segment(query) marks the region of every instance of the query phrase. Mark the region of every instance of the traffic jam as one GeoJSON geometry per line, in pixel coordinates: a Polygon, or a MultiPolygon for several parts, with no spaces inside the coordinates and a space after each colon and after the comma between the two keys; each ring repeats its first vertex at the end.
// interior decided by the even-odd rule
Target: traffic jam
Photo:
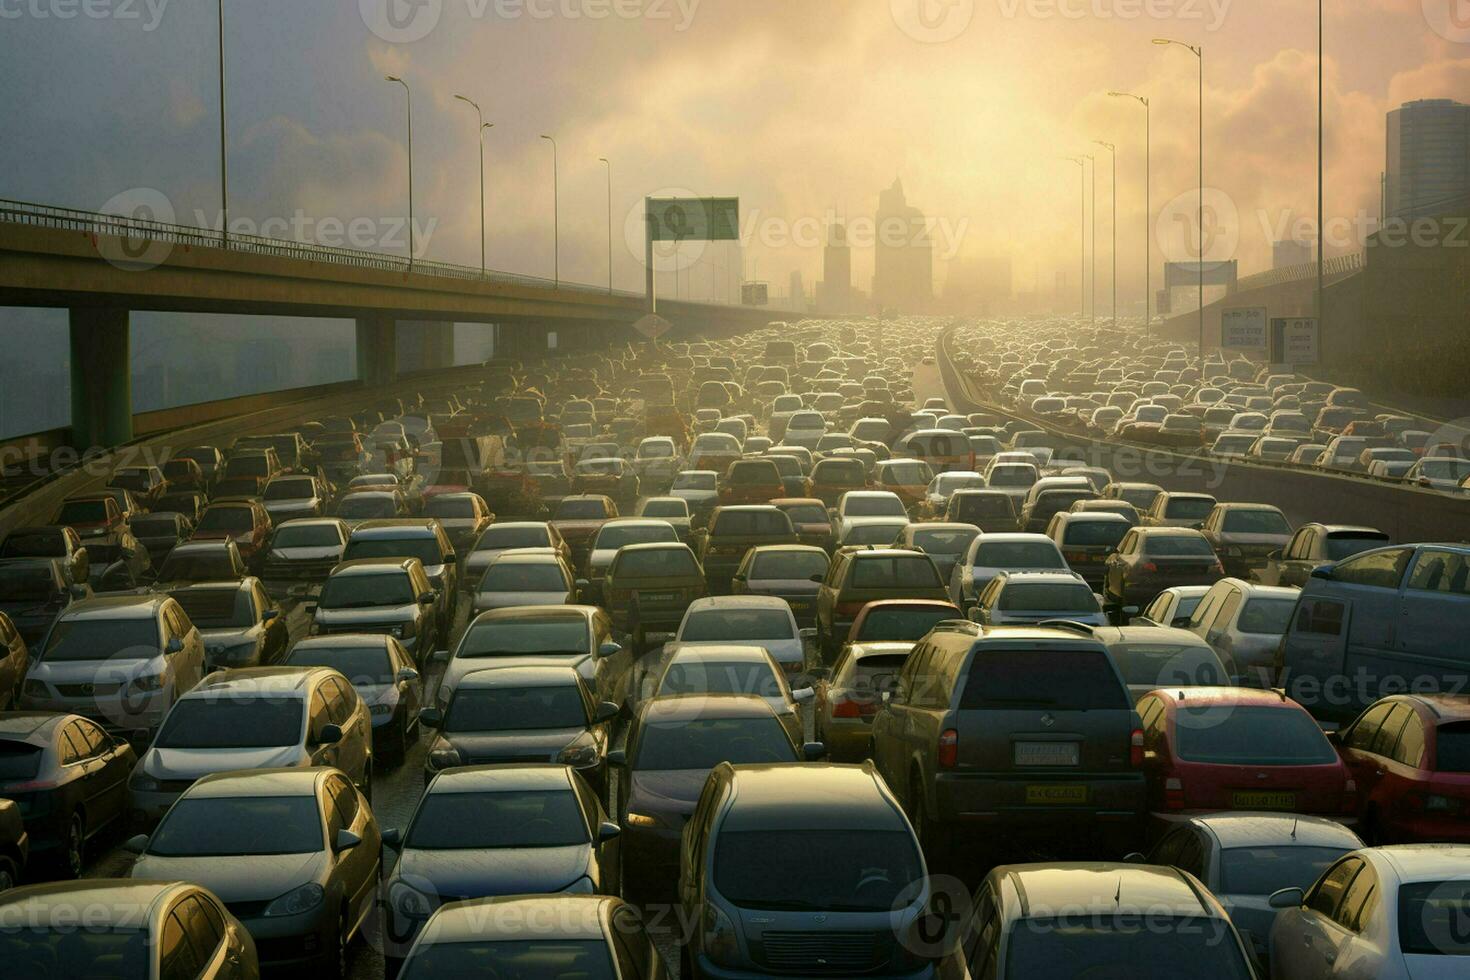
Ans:
{"type": "Polygon", "coordinates": [[[415,392],[369,392],[361,409],[170,452],[162,465],[129,465],[0,543],[0,975],[28,980],[279,976],[578,978],[904,977],[909,978],[1437,978],[1470,976],[1470,470],[1463,430],[1372,402],[1370,392],[1084,320],[871,319],[788,322],[734,338],[632,344],[529,361],[497,360],[415,392]],[[1368,488],[1403,508],[1457,506],[1440,536],[1402,541],[1390,508],[1377,526],[1344,519],[1336,501],[1368,488]]]}

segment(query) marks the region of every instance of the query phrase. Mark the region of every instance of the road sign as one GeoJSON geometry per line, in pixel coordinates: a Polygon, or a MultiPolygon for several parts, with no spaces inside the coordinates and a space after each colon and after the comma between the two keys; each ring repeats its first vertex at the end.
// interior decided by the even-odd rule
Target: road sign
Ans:
{"type": "Polygon", "coordinates": [[[1271,318],[1271,361],[1296,365],[1311,365],[1319,362],[1320,332],[1318,319],[1311,317],[1293,317],[1289,318],[1271,318]]]}
{"type": "Polygon", "coordinates": [[[1266,308],[1245,308],[1225,309],[1221,311],[1221,347],[1227,349],[1258,350],[1265,349],[1268,345],[1268,312],[1266,308]]]}
{"type": "Polygon", "coordinates": [[[767,306],[769,301],[769,295],[768,284],[763,282],[747,282],[742,284],[742,304],[748,306],[767,306]]]}
{"type": "Polygon", "coordinates": [[[648,198],[647,203],[651,241],[732,241],[739,239],[739,198],[710,198],[662,199],[648,198]]]}
{"type": "Polygon", "coordinates": [[[673,326],[669,321],[656,314],[647,314],[633,324],[634,329],[641,334],[651,340],[656,340],[668,332],[673,326]]]}

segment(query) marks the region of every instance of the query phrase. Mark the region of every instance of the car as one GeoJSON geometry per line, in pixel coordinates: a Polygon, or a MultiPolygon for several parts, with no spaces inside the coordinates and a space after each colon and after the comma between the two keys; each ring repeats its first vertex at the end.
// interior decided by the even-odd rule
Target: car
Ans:
{"type": "Polygon", "coordinates": [[[436,908],[449,902],[493,896],[563,893],[612,895],[619,890],[619,825],[608,820],[602,805],[569,765],[526,763],[489,766],[467,766],[440,772],[429,782],[405,830],[390,828],[383,832],[384,843],[397,852],[397,860],[384,881],[385,956],[391,976],[436,908]]]}
{"type": "Polygon", "coordinates": [[[1133,625],[1183,627],[1187,625],[1194,610],[1209,590],[1211,586],[1174,586],[1162,590],[1143,610],[1140,614],[1132,617],[1131,621],[1133,625]]]}
{"type": "Polygon", "coordinates": [[[817,639],[823,663],[830,665],[834,661],[856,618],[866,604],[877,599],[923,599],[946,601],[948,594],[931,560],[924,554],[891,548],[845,548],[838,550],[817,598],[817,639]]]}
{"type": "Polygon", "coordinates": [[[681,947],[683,975],[697,977],[804,976],[833,971],[832,959],[839,959],[843,976],[856,976],[879,972],[891,977],[924,978],[937,975],[930,960],[901,940],[928,903],[927,867],[914,833],[892,793],[872,766],[815,765],[800,763],[738,765],[722,762],[711,771],[680,841],[679,914],[685,921],[702,923],[681,947]],[[772,877],[771,868],[783,869],[779,882],[772,877]]]}
{"type": "Polygon", "coordinates": [[[1439,694],[1406,694],[1384,697],[1330,736],[1360,786],[1360,812],[1364,837],[1374,844],[1429,842],[1470,843],[1470,830],[1464,815],[1470,803],[1470,768],[1463,759],[1470,725],[1470,712],[1463,697],[1439,694]]]}
{"type": "Polygon", "coordinates": [[[1268,554],[1264,564],[1252,570],[1249,577],[1254,582],[1264,585],[1304,587],[1313,568],[1350,558],[1355,554],[1391,543],[1389,535],[1376,528],[1308,523],[1298,528],[1284,548],[1268,554]]]}
{"type": "Polygon", "coordinates": [[[1002,571],[980,593],[968,616],[976,622],[989,626],[1023,625],[1058,620],[1093,626],[1106,625],[1106,618],[1097,595],[1079,574],[1069,571],[1002,571]]]}
{"type": "Polygon", "coordinates": [[[1197,606],[1185,628],[1207,641],[1237,678],[1236,683],[1254,687],[1270,687],[1275,675],[1276,651],[1296,609],[1298,594],[1297,590],[1251,584],[1238,578],[1224,578],[1214,584],[1197,606]]]}
{"type": "Polygon", "coordinates": [[[484,530],[467,553],[461,553],[461,584],[467,590],[473,590],[489,564],[500,554],[509,550],[532,549],[550,549],[570,564],[572,559],[570,549],[553,526],[545,522],[507,522],[492,524],[484,530]]]}
{"type": "Polygon", "coordinates": [[[970,977],[1056,977],[1089,975],[1157,980],[1193,975],[1220,980],[1255,980],[1261,975],[1251,964],[1248,949],[1225,907],[1192,874],[1173,867],[1102,862],[1057,862],[1041,864],[1003,865],[992,869],[975,893],[961,951],[970,977]]]}
{"type": "Polygon", "coordinates": [[[1231,684],[1234,679],[1226,665],[1211,646],[1192,632],[1178,627],[1151,625],[1130,625],[1119,627],[1112,626],[1092,629],[1092,635],[1104,643],[1123,675],[1135,704],[1146,694],[1159,688],[1185,689],[1195,687],[1217,687],[1231,684]]]}
{"type": "Polygon", "coordinates": [[[793,610],[785,599],[776,596],[743,595],[706,597],[690,603],[671,641],[681,648],[734,644],[753,645],[766,649],[789,678],[800,674],[806,667],[805,641],[807,636],[798,626],[793,610]]]}
{"type": "Polygon", "coordinates": [[[151,565],[157,567],[178,544],[189,538],[193,529],[189,521],[180,513],[164,511],[136,516],[130,523],[131,530],[138,543],[147,551],[151,565]]]}
{"type": "Polygon", "coordinates": [[[599,494],[586,495],[574,494],[561,498],[552,514],[551,524],[571,550],[573,567],[579,571],[584,569],[590,549],[592,539],[603,524],[619,516],[619,510],[611,497],[599,494]]]}
{"type": "Polygon", "coordinates": [[[1199,493],[1185,493],[1165,491],[1157,496],[1149,510],[1144,513],[1143,524],[1148,527],[1199,528],[1219,502],[1211,495],[1199,493]]]}
{"type": "Polygon", "coordinates": [[[583,599],[596,604],[604,601],[603,584],[609,567],[620,548],[630,544],[653,543],[680,543],[681,539],[672,525],[663,520],[643,518],[619,518],[605,522],[591,538],[585,571],[588,584],[583,599]]]}
{"type": "Polygon", "coordinates": [[[205,645],[206,671],[234,667],[267,666],[279,663],[284,657],[290,636],[280,609],[268,595],[259,579],[248,577],[237,581],[214,583],[197,583],[171,590],[168,594],[181,606],[191,622],[198,628],[205,645]]]}
{"type": "Polygon", "coordinates": [[[465,491],[438,493],[426,500],[422,512],[423,517],[439,521],[457,555],[467,552],[485,530],[496,520],[484,498],[478,493],[465,491]]]}
{"type": "Polygon", "coordinates": [[[675,531],[678,540],[688,543],[692,530],[693,514],[686,499],[675,497],[650,497],[644,499],[639,506],[638,516],[642,518],[662,521],[670,525],[675,531]]]}
{"type": "Polygon", "coordinates": [[[496,608],[542,605],[563,605],[576,602],[586,583],[575,578],[569,566],[561,557],[547,549],[505,550],[486,568],[477,585],[473,597],[473,614],[496,608]]]}
{"type": "Polygon", "coordinates": [[[1019,530],[1018,496],[1003,489],[988,489],[959,489],[949,497],[942,520],[948,523],[964,523],[980,527],[983,533],[1014,532],[1019,530]]]}
{"type": "Polygon", "coordinates": [[[718,502],[718,474],[712,470],[683,470],[674,475],[668,495],[682,498],[686,501],[695,519],[707,518],[718,502]]]}
{"type": "Polygon", "coordinates": [[[668,980],[673,975],[634,907],[613,896],[558,894],[488,898],[448,903],[437,908],[422,927],[400,971],[399,980],[433,980],[437,978],[467,976],[483,969],[502,976],[613,977],[623,980],[668,980]]]}
{"type": "Polygon", "coordinates": [[[974,607],[980,593],[1001,571],[1067,571],[1069,567],[1056,543],[1045,535],[1021,533],[983,533],[971,542],[968,550],[952,571],[948,589],[949,597],[967,616],[974,607]]]}
{"type": "Polygon", "coordinates": [[[983,489],[985,485],[983,475],[972,470],[947,472],[934,477],[926,489],[923,499],[918,508],[918,518],[932,520],[941,519],[947,507],[949,499],[956,491],[963,489],[983,489]]]}
{"type": "Polygon", "coordinates": [[[871,746],[871,727],[885,693],[892,693],[897,675],[907,660],[915,644],[907,641],[885,641],[877,640],[845,644],[830,671],[825,668],[817,672],[813,728],[816,739],[825,746],[830,759],[835,762],[856,763],[868,758],[871,746]]]}
{"type": "Polygon", "coordinates": [[[287,592],[294,585],[319,585],[342,559],[349,531],[345,522],[338,518],[320,517],[285,520],[275,525],[260,567],[260,576],[269,591],[287,592]]]}
{"type": "Polygon", "coordinates": [[[717,506],[711,514],[707,527],[697,530],[691,537],[691,544],[705,573],[708,592],[713,595],[728,594],[731,590],[734,575],[750,548],[767,545],[798,544],[799,540],[795,527],[786,513],[772,505],[750,505],[746,506],[717,506]]]}
{"type": "Polygon", "coordinates": [[[1125,501],[1131,504],[1142,514],[1149,513],[1158,497],[1164,493],[1163,488],[1156,484],[1132,482],[1114,482],[1105,486],[1101,493],[1103,499],[1116,499],[1125,501]]]}
{"type": "Polygon", "coordinates": [[[635,469],[621,458],[584,458],[577,462],[572,472],[572,489],[576,495],[604,494],[618,501],[625,507],[633,507],[640,496],[640,481],[635,469]]]}
{"type": "MultiPolygon", "coordinates": [[[[50,864],[61,877],[76,878],[84,871],[87,845],[102,832],[128,816],[128,776],[136,759],[132,748],[124,738],[110,735],[94,722],[73,713],[19,711],[0,714],[0,795],[14,803],[27,835],[29,851],[50,864]]],[[[14,853],[5,856],[18,874],[21,864],[14,853]]]]}
{"type": "Polygon", "coordinates": [[[1077,477],[1045,477],[1032,486],[1022,504],[1019,522],[1021,530],[1030,533],[1045,533],[1055,515],[1069,510],[1076,502],[1098,499],[1098,495],[1085,478],[1077,477]]]}
{"type": "Polygon", "coordinates": [[[127,529],[127,517],[118,503],[112,496],[102,493],[70,497],[64,500],[52,524],[71,529],[86,544],[103,543],[115,537],[118,532],[127,529]]]}
{"type": "MultiPolygon", "coordinates": [[[[1106,559],[1117,547],[1130,528],[1138,524],[1116,513],[1098,512],[1078,512],[1074,503],[1072,511],[1054,514],[1044,532],[1056,543],[1070,569],[1079,575],[1095,590],[1101,590],[1106,576],[1106,559]]],[[[1077,503],[1095,502],[1107,505],[1108,501],[1078,501],[1077,503]]]]}
{"type": "Polygon", "coordinates": [[[120,976],[165,980],[184,975],[199,980],[255,980],[259,975],[257,952],[249,932],[208,889],[182,881],[135,881],[131,879],[101,878],[84,881],[30,885],[0,893],[0,920],[23,923],[22,927],[0,930],[0,958],[17,976],[42,980],[120,976]]]}
{"type": "Polygon", "coordinates": [[[1272,554],[1280,552],[1292,538],[1293,529],[1279,508],[1267,504],[1221,503],[1214,508],[1201,526],[1201,530],[1221,560],[1227,575],[1239,578],[1248,578],[1254,570],[1266,564],[1272,554]]]}
{"type": "MultiPolygon", "coordinates": [[[[906,458],[896,458],[878,462],[873,472],[872,483],[874,487],[895,494],[911,514],[916,513],[927,498],[930,486],[936,479],[935,472],[928,463],[920,459],[906,458]]],[[[966,472],[973,473],[973,468],[967,468],[966,472]]]]}
{"type": "Polygon", "coordinates": [[[173,707],[154,741],[142,753],[128,783],[134,824],[152,826],[194,781],[210,773],[240,769],[333,766],[345,772],[366,796],[369,792],[374,767],[370,712],[347,679],[331,668],[282,666],[220,671],[211,674],[173,707]]]}
{"type": "Polygon", "coordinates": [[[1402,478],[1404,482],[1426,488],[1454,491],[1462,486],[1464,480],[1470,476],[1470,461],[1462,458],[1446,456],[1425,456],[1412,465],[1402,478]]]}
{"type": "Polygon", "coordinates": [[[0,559],[0,621],[8,625],[0,626],[0,649],[9,653],[0,653],[0,709],[10,706],[12,694],[17,693],[28,662],[28,648],[38,644],[53,621],[73,604],[92,596],[89,586],[69,584],[62,559],[30,558],[0,559]],[[19,675],[10,676],[18,668],[19,675]]]}
{"type": "Polygon", "coordinates": [[[1224,575],[1223,567],[1207,539],[1197,530],[1180,527],[1142,526],[1129,530],[1106,562],[1103,592],[1106,608],[1126,614],[1150,602],[1165,588],[1180,585],[1212,585],[1224,575]]]}
{"type": "Polygon", "coordinates": [[[831,558],[823,548],[809,545],[768,545],[752,547],[746,552],[732,579],[732,593],[737,596],[751,595],[776,596],[786,601],[799,626],[810,629],[815,623],[817,594],[830,566],[831,558]]]}
{"type": "Polygon", "coordinates": [[[1230,687],[1170,688],[1147,693],[1136,705],[1144,730],[1144,767],[1149,779],[1149,803],[1155,830],[1192,813],[1238,810],[1273,810],[1333,817],[1343,822],[1356,822],[1358,786],[1323,732],[1303,707],[1279,692],[1230,687]]]}
{"type": "Polygon", "coordinates": [[[396,638],[381,634],[347,634],[304,638],[293,646],[284,665],[295,667],[322,667],[336,670],[349,680],[370,713],[375,753],[400,762],[419,734],[419,710],[423,705],[423,683],[412,657],[396,638]]]}
{"type": "Polygon", "coordinates": [[[308,603],[304,608],[311,617],[310,634],[314,636],[338,633],[385,633],[398,639],[420,665],[434,649],[440,635],[435,610],[437,595],[419,558],[363,558],[340,562],[329,574],[315,603],[308,603]]]}
{"type": "Polygon", "coordinates": [[[765,505],[776,499],[783,498],[786,493],[786,487],[777,464],[769,458],[741,459],[731,463],[726,470],[720,484],[719,505],[723,507],[746,505],[765,505]]]}
{"type": "Polygon", "coordinates": [[[242,579],[251,573],[234,541],[219,541],[201,542],[187,541],[173,549],[158,570],[155,587],[163,591],[197,582],[214,582],[242,579]]]}
{"type": "Polygon", "coordinates": [[[352,944],[365,933],[375,909],[381,861],[380,832],[367,798],[341,770],[327,767],[309,768],[258,768],[207,775],[192,784],[169,809],[151,836],[135,836],[126,847],[137,856],[128,874],[133,880],[187,880],[204,887],[220,899],[253,939],[261,963],[273,969],[320,969],[333,976],[345,971],[352,944]]]}
{"type": "Polygon", "coordinates": [[[265,487],[261,497],[262,502],[273,523],[291,519],[318,517],[322,516],[328,503],[330,494],[327,488],[315,477],[307,475],[284,474],[272,478],[265,487]]]}
{"type": "Polygon", "coordinates": [[[538,761],[570,766],[600,797],[607,795],[606,763],[610,722],[619,714],[620,706],[610,702],[596,702],[587,683],[572,665],[513,661],[466,673],[458,679],[446,708],[429,707],[422,710],[419,720],[433,732],[424,770],[426,784],[439,772],[459,766],[538,761]]]}
{"type": "Polygon", "coordinates": [[[865,491],[871,484],[867,471],[861,460],[853,458],[829,457],[816,462],[807,478],[803,493],[803,497],[820,500],[828,509],[835,507],[845,493],[865,491]]]}
{"type": "Polygon", "coordinates": [[[435,620],[433,625],[439,636],[447,636],[453,624],[460,589],[457,555],[443,526],[434,518],[365,521],[352,529],[343,553],[343,563],[369,559],[418,559],[434,595],[431,607],[435,620]]]}
{"type": "Polygon", "coordinates": [[[895,547],[912,549],[928,555],[934,563],[942,581],[948,582],[955,566],[963,557],[972,542],[981,533],[979,528],[972,524],[930,521],[923,523],[911,523],[905,526],[895,542],[895,547]]]}
{"type": "Polygon", "coordinates": [[[247,565],[251,565],[263,556],[270,537],[271,520],[262,503],[251,501],[218,501],[217,497],[206,509],[191,534],[190,541],[231,541],[235,543],[247,565]]]}
{"type": "Polygon", "coordinates": [[[1292,980],[1299,977],[1336,978],[1357,975],[1379,977],[1453,977],[1460,971],[1464,955],[1470,955],[1470,943],[1459,925],[1468,899],[1466,879],[1470,872],[1470,849],[1463,845],[1398,845],[1359,849],[1339,859],[1309,888],[1287,887],[1269,897],[1271,906],[1279,911],[1271,931],[1269,946],[1274,977],[1292,980]]]}
{"type": "Polygon", "coordinates": [[[351,527],[363,522],[373,520],[387,520],[408,518],[411,513],[409,500],[403,491],[395,487],[388,489],[351,489],[339,499],[332,511],[332,515],[343,520],[351,527]]]}
{"type": "Polygon", "coordinates": [[[51,559],[59,562],[68,584],[86,584],[90,571],[89,553],[75,529],[59,525],[22,527],[12,530],[0,542],[0,561],[16,559],[51,559]]]}
{"type": "Polygon", "coordinates": [[[788,680],[789,673],[765,647],[738,640],[722,644],[668,644],[656,664],[649,672],[646,687],[647,698],[679,696],[749,695],[764,698],[795,744],[802,741],[803,721],[800,705],[812,700],[814,692],[810,685],[793,689],[788,680]]]}
{"type": "Polygon", "coordinates": [[[142,745],[156,731],[175,701],[193,688],[205,674],[206,653],[203,637],[176,600],[164,594],[95,597],[77,602],[55,620],[32,655],[18,707],[28,711],[74,712],[98,723],[111,734],[121,734],[142,745]]]}
{"type": "Polygon", "coordinates": [[[1143,733],[1124,679],[1103,644],[1082,627],[985,627],[969,622],[947,622],[935,627],[910,655],[872,724],[872,757],[881,776],[896,792],[932,860],[946,855],[961,826],[1002,829],[1011,832],[1065,828],[1067,833],[1130,837],[1144,809],[1147,788],[1143,768],[1143,733]]]}
{"type": "Polygon", "coordinates": [[[213,447],[198,447],[181,451],[163,464],[162,471],[170,486],[175,492],[184,489],[205,489],[213,479],[216,471],[222,469],[222,454],[213,447]],[[193,452],[193,456],[184,454],[193,452]]]}

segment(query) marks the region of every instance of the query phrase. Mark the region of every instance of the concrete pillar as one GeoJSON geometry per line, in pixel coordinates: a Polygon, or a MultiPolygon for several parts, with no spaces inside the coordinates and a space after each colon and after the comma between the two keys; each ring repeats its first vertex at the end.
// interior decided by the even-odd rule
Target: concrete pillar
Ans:
{"type": "Polygon", "coordinates": [[[94,447],[110,447],[131,441],[133,437],[131,387],[130,341],[130,314],[126,309],[72,308],[69,312],[71,403],[71,441],[74,448],[84,451],[94,447]]]}
{"type": "Polygon", "coordinates": [[[422,348],[421,367],[426,370],[448,368],[454,366],[455,354],[455,325],[451,323],[424,323],[422,327],[422,348]]]}
{"type": "Polygon", "coordinates": [[[359,318],[356,324],[356,345],[358,369],[357,376],[364,385],[372,387],[391,385],[397,376],[397,351],[396,322],[392,317],[372,316],[359,318]]]}

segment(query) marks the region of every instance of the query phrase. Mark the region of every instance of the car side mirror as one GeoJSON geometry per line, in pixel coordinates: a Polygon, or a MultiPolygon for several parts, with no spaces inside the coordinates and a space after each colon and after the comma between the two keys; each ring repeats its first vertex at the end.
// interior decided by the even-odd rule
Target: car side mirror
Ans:
{"type": "Polygon", "coordinates": [[[590,588],[590,580],[579,578],[575,580],[575,588],[580,591],[584,591],[590,588]]]}
{"type": "Polygon", "coordinates": [[[262,622],[266,623],[276,619],[279,617],[280,611],[276,609],[265,610],[262,616],[262,622]]]}
{"type": "Polygon", "coordinates": [[[621,710],[618,704],[608,701],[601,701],[598,706],[594,717],[595,723],[601,723],[609,721],[617,717],[621,710]]]}
{"type": "Polygon", "coordinates": [[[1127,616],[1131,617],[1139,615],[1141,611],[1140,607],[1135,605],[1133,606],[1127,606],[1123,607],[1122,612],[1127,616]]]}
{"type": "Polygon", "coordinates": [[[184,643],[179,637],[172,637],[167,643],[165,652],[168,654],[176,654],[180,652],[184,649],[184,643]]]}
{"type": "Polygon", "coordinates": [[[140,855],[145,852],[149,841],[149,835],[141,834],[132,837],[125,842],[123,846],[126,851],[130,853],[140,855]]]}
{"type": "Polygon", "coordinates": [[[607,761],[609,765],[620,768],[626,766],[628,762],[626,750],[622,749],[615,749],[607,752],[607,761]]]}
{"type": "Polygon", "coordinates": [[[1147,858],[1143,853],[1134,851],[1125,855],[1123,859],[1123,863],[1134,864],[1143,864],[1147,863],[1147,858]]]}
{"type": "Polygon", "coordinates": [[[329,724],[324,726],[317,739],[317,745],[333,745],[339,743],[343,737],[343,732],[340,726],[335,724],[329,724]]]}
{"type": "Polygon", "coordinates": [[[398,828],[389,828],[382,831],[380,836],[381,842],[385,845],[396,849],[400,848],[403,840],[402,830],[398,828]]]}
{"type": "Polygon", "coordinates": [[[1316,566],[1310,571],[1310,577],[1322,580],[1329,581],[1334,579],[1335,565],[1331,564],[1316,566]]]}
{"type": "Polygon", "coordinates": [[[352,849],[362,843],[361,836],[346,828],[339,830],[334,841],[334,849],[338,854],[352,849]]]}
{"type": "Polygon", "coordinates": [[[815,695],[814,689],[810,687],[804,687],[792,691],[792,698],[795,703],[801,704],[812,700],[815,695]]]}
{"type": "Polygon", "coordinates": [[[598,657],[605,658],[614,656],[623,650],[622,644],[612,641],[608,641],[601,644],[597,651],[598,657]]]}
{"type": "Polygon", "coordinates": [[[1274,909],[1286,909],[1300,907],[1305,900],[1305,891],[1298,887],[1287,887],[1271,893],[1268,899],[1269,906],[1274,909]]]}
{"type": "Polygon", "coordinates": [[[426,707],[419,710],[419,721],[424,727],[432,729],[438,729],[443,725],[444,719],[444,714],[443,710],[437,707],[426,707]]]}
{"type": "Polygon", "coordinates": [[[80,584],[72,584],[67,591],[70,597],[79,600],[86,598],[87,594],[87,590],[85,586],[80,584]]]}
{"type": "Polygon", "coordinates": [[[802,745],[802,756],[805,761],[818,761],[826,757],[827,753],[827,748],[824,743],[814,741],[805,743],[802,745]]]}
{"type": "Polygon", "coordinates": [[[1280,549],[1269,553],[1266,559],[1273,561],[1278,561],[1282,559],[1283,552],[1280,549]]]}
{"type": "Polygon", "coordinates": [[[621,833],[621,828],[617,823],[609,821],[604,821],[599,825],[598,838],[599,843],[604,843],[618,837],[621,833]]]}
{"type": "Polygon", "coordinates": [[[420,676],[419,672],[415,668],[409,667],[404,667],[399,670],[395,676],[398,681],[409,682],[417,680],[420,676]]]}
{"type": "Polygon", "coordinates": [[[438,593],[435,591],[427,591],[419,595],[417,600],[419,605],[431,605],[438,599],[438,593]]]}

